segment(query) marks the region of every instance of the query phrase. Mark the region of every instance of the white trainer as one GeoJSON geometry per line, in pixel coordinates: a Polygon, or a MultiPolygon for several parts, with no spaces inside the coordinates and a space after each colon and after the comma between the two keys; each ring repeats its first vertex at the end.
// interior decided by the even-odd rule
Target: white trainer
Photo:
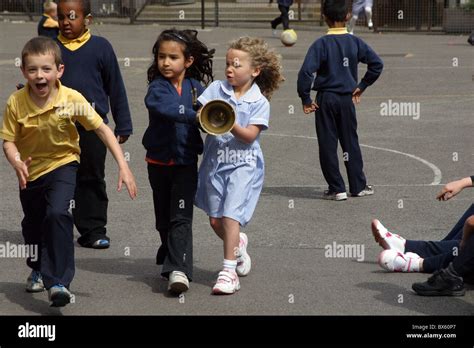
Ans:
{"type": "Polygon", "coordinates": [[[240,284],[238,276],[234,271],[227,269],[223,269],[219,274],[216,283],[212,289],[212,293],[216,295],[225,294],[233,294],[240,289],[240,284]]]}
{"type": "Polygon", "coordinates": [[[43,282],[41,273],[38,271],[32,270],[32,271],[27,279],[26,287],[26,291],[29,292],[41,292],[45,290],[45,288],[43,282]]]}
{"type": "Polygon", "coordinates": [[[388,249],[383,251],[379,254],[378,261],[379,265],[383,268],[389,271],[394,272],[420,272],[420,263],[421,257],[417,254],[410,252],[403,254],[395,250],[388,249]]]}
{"type": "Polygon", "coordinates": [[[168,291],[175,294],[180,294],[183,292],[187,291],[189,288],[189,281],[185,273],[184,273],[180,271],[172,271],[169,275],[168,291]]]}
{"type": "Polygon", "coordinates": [[[374,219],[371,224],[372,232],[376,242],[383,248],[386,250],[389,249],[395,250],[403,254],[405,252],[405,248],[406,240],[402,237],[400,235],[394,234],[388,231],[382,224],[378,219],[374,219]]]}
{"type": "Polygon", "coordinates": [[[238,276],[244,276],[248,275],[251,269],[251,259],[247,252],[248,240],[248,236],[244,233],[240,233],[239,253],[240,253],[239,257],[237,259],[237,263],[236,272],[238,276]]]}
{"type": "Polygon", "coordinates": [[[343,192],[337,193],[329,190],[325,190],[323,194],[323,199],[327,200],[331,200],[340,201],[347,200],[347,196],[348,197],[346,192],[343,192]]]}

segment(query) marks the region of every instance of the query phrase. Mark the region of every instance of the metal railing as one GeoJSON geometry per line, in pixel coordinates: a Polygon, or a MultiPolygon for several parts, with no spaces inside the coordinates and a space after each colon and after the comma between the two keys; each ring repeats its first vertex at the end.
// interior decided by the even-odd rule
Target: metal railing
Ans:
{"type": "MultiPolygon", "coordinates": [[[[123,18],[131,23],[149,22],[178,25],[194,23],[203,26],[221,26],[245,23],[256,25],[268,26],[269,21],[279,15],[277,0],[272,4],[267,0],[91,0],[93,16],[100,18],[123,18]]],[[[373,19],[375,31],[423,31],[470,32],[474,30],[474,0],[374,0],[373,19]]],[[[295,0],[289,14],[291,26],[325,26],[321,13],[323,0],[295,0]]],[[[26,16],[33,20],[42,13],[42,5],[44,0],[0,0],[0,17],[19,15],[26,16]]],[[[358,21],[357,25],[365,25],[365,19],[362,13],[358,21]]]]}

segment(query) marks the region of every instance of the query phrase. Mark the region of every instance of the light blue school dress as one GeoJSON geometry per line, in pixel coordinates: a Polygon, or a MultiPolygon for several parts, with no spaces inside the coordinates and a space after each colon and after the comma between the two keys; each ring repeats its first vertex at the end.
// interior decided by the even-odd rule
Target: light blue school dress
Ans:
{"type": "MultiPolygon", "coordinates": [[[[244,226],[250,221],[258,201],[264,183],[264,160],[258,137],[252,144],[247,144],[237,139],[230,132],[219,136],[207,135],[204,147],[204,154],[199,170],[198,186],[195,201],[195,205],[203,210],[211,217],[219,218],[226,217],[239,221],[240,225],[244,226]]],[[[263,130],[268,128],[270,108],[268,100],[263,96],[257,84],[255,84],[237,101],[232,86],[226,81],[214,81],[201,95],[197,100],[203,105],[212,100],[223,100],[231,104],[236,111],[236,122],[244,128],[251,124],[263,126],[263,130]]]]}

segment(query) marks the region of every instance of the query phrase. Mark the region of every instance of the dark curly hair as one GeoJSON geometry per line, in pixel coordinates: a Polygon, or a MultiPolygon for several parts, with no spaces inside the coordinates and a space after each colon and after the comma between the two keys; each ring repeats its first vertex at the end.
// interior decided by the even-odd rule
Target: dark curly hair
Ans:
{"type": "Polygon", "coordinates": [[[212,60],[215,50],[213,49],[208,49],[206,45],[197,39],[197,30],[178,30],[174,28],[162,32],[157,39],[152,49],[153,55],[153,61],[147,72],[148,79],[148,83],[151,83],[156,77],[161,76],[158,66],[158,54],[161,43],[165,41],[174,41],[184,45],[184,55],[187,60],[191,55],[194,59],[193,65],[186,69],[185,77],[193,78],[205,84],[206,86],[213,81],[212,66],[212,60]]]}

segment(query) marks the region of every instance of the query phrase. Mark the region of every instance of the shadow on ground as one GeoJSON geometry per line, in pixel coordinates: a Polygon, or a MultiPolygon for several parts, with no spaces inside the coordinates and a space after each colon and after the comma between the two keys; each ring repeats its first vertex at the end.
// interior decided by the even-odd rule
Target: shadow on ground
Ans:
{"type": "MultiPolygon", "coordinates": [[[[148,259],[132,259],[123,257],[108,259],[98,258],[76,259],[76,267],[89,272],[106,274],[127,276],[127,280],[137,282],[143,283],[150,287],[153,293],[158,293],[162,294],[166,297],[176,297],[167,291],[168,282],[160,276],[160,267],[154,264],[154,260],[148,259]]],[[[194,266],[193,282],[211,287],[216,280],[217,272],[206,270],[194,266]]]]}
{"type": "Polygon", "coordinates": [[[379,292],[373,297],[376,299],[390,306],[395,306],[402,307],[415,312],[426,315],[474,315],[474,305],[465,301],[463,297],[428,297],[418,296],[410,289],[385,282],[367,282],[356,285],[360,288],[379,292]],[[399,303],[399,299],[403,299],[403,303],[399,303]]]}

